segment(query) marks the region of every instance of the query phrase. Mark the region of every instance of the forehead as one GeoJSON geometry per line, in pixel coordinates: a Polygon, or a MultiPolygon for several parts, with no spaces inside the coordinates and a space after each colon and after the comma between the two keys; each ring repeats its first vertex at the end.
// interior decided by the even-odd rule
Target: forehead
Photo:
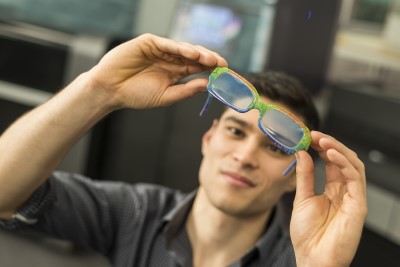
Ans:
{"type": "MultiPolygon", "coordinates": [[[[292,113],[301,120],[304,121],[304,118],[295,112],[290,108],[284,104],[278,101],[274,101],[264,96],[260,96],[261,101],[267,104],[275,105],[283,108],[292,113]]],[[[221,117],[221,118],[225,117],[225,114],[240,114],[238,115],[252,114],[254,113],[256,117],[256,120],[258,120],[259,114],[257,110],[252,110],[246,113],[239,113],[235,111],[228,107],[224,110],[224,111],[221,117]]]]}

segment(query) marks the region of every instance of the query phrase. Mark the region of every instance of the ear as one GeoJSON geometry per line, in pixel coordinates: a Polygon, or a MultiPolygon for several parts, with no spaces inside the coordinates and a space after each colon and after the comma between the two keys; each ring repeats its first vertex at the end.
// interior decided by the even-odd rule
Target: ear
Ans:
{"type": "Polygon", "coordinates": [[[216,130],[216,129],[218,125],[218,120],[216,119],[214,119],[212,124],[210,128],[204,134],[202,138],[202,146],[201,150],[203,157],[206,151],[210,140],[216,130]]]}

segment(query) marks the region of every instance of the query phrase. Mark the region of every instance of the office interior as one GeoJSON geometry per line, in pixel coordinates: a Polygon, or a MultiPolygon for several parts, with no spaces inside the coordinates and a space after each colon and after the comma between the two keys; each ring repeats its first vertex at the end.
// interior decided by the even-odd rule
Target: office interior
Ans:
{"type": "MultiPolygon", "coordinates": [[[[22,1],[2,0],[0,6],[0,134],[18,117],[50,98],[78,75],[94,66],[105,53],[120,43],[147,32],[179,40],[198,43],[217,51],[228,59],[231,68],[241,73],[268,70],[283,71],[298,77],[312,93],[322,121],[321,130],[336,137],[355,151],[365,164],[367,177],[367,194],[369,211],[359,249],[351,266],[398,266],[400,259],[400,126],[398,119],[400,107],[400,0],[219,0],[215,1],[199,0],[103,0],[99,1],[59,0],[22,1]]],[[[218,103],[214,102],[205,116],[200,118],[199,113],[207,95],[202,94],[169,107],[152,110],[120,110],[106,117],[80,140],[68,154],[58,168],[63,171],[78,172],[99,180],[118,180],[131,183],[144,182],[161,184],[188,192],[197,187],[197,171],[201,157],[200,149],[201,137],[222,108],[218,103]]],[[[57,240],[0,231],[0,266],[87,266],[108,266],[107,262],[94,252],[57,240]],[[22,250],[25,257],[19,257],[22,250]]],[[[322,190],[324,177],[322,162],[316,160],[317,190],[322,190]]]]}

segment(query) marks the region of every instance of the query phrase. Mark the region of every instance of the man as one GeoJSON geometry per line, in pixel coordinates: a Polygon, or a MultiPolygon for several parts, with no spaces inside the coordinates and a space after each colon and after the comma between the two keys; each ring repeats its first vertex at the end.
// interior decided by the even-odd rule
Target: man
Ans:
{"type": "MultiPolygon", "coordinates": [[[[366,215],[365,176],[363,164],[352,151],[336,140],[319,132],[312,132],[312,146],[326,163],[327,181],[324,195],[316,196],[313,187],[314,175],[312,159],[306,151],[296,152],[297,170],[282,177],[282,170],[294,158],[281,152],[257,127],[258,112],[253,110],[242,115],[228,108],[204,135],[202,148],[203,158],[199,173],[200,186],[196,193],[185,195],[171,189],[149,185],[132,185],[108,182],[95,182],[77,175],[53,172],[65,153],[86,131],[107,114],[121,108],[147,108],[168,105],[204,90],[208,80],[198,78],[183,84],[174,85],[184,77],[220,66],[227,66],[227,62],[217,54],[202,47],[145,34],[114,49],[104,56],[94,68],[83,74],[50,100],[17,120],[0,138],[0,223],[1,227],[37,231],[92,247],[110,259],[114,266],[292,266],[349,266],[357,247],[366,215]],[[290,240],[276,216],[275,206],[282,193],[293,191],[297,187],[290,227],[290,240]]],[[[262,100],[284,106],[312,126],[313,108],[302,109],[305,102],[297,105],[263,93],[262,100]]]]}

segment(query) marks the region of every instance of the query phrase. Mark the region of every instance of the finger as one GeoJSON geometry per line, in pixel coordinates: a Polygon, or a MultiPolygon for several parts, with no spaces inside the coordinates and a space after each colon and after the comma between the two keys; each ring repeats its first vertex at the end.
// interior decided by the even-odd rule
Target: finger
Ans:
{"type": "Polygon", "coordinates": [[[183,57],[199,63],[206,66],[210,67],[217,66],[227,66],[228,64],[226,60],[222,57],[217,54],[215,54],[210,51],[206,49],[199,49],[195,46],[188,43],[180,42],[173,40],[155,36],[155,45],[162,51],[172,54],[179,55],[183,57]]]}
{"type": "MultiPolygon", "coordinates": [[[[363,162],[357,157],[357,154],[352,151],[339,142],[334,145],[326,145],[323,143],[328,141],[325,139],[321,139],[321,146],[327,149],[325,155],[326,159],[325,162],[332,165],[336,166],[340,171],[347,181],[352,178],[357,179],[362,183],[364,188],[366,188],[366,184],[365,169],[363,162]]],[[[327,177],[327,180],[335,179],[335,177],[327,177]]]]}
{"type": "MultiPolygon", "coordinates": [[[[320,132],[316,131],[312,131],[311,136],[312,134],[312,145],[315,150],[320,151],[324,151],[328,150],[328,146],[335,146],[335,148],[339,150],[343,153],[351,154],[352,155],[356,155],[356,153],[350,149],[333,137],[327,134],[320,132]]],[[[329,147],[329,148],[333,148],[334,147],[329,147]]]]}
{"type": "Polygon", "coordinates": [[[228,65],[227,61],[221,56],[217,53],[201,46],[195,46],[194,48],[198,50],[200,54],[199,60],[199,64],[200,63],[206,66],[213,67],[219,66],[220,67],[227,67],[228,65]]]}
{"type": "MultiPolygon", "coordinates": [[[[329,161],[337,166],[341,173],[345,178],[348,184],[349,188],[351,187],[354,192],[362,194],[365,194],[366,188],[366,181],[365,176],[364,165],[361,171],[356,168],[349,160],[345,155],[334,149],[329,149],[326,154],[329,161]],[[361,184],[361,188],[357,187],[361,184]],[[360,193],[359,190],[363,190],[360,193]]],[[[361,162],[362,165],[364,164],[361,162]]]]}
{"type": "MultiPolygon", "coordinates": [[[[365,168],[363,163],[358,157],[356,153],[334,138],[326,134],[316,131],[312,131],[312,141],[313,139],[312,147],[319,152],[320,157],[321,157],[327,165],[332,163],[330,159],[327,155],[327,152],[331,149],[335,150],[346,158],[348,163],[351,167],[356,169],[357,172],[361,174],[362,179],[361,182],[366,186],[365,172],[365,168]]],[[[327,177],[327,179],[334,178],[336,177],[327,177]]]]}
{"type": "Polygon", "coordinates": [[[326,158],[325,154],[328,149],[334,149],[341,153],[346,157],[348,158],[351,163],[352,164],[359,170],[363,170],[363,165],[361,161],[359,159],[356,153],[340,142],[331,136],[321,133],[322,132],[313,131],[312,134],[312,146],[315,150],[319,152],[321,157],[325,160],[326,160],[326,158]]]}
{"type": "Polygon", "coordinates": [[[207,79],[200,78],[191,80],[184,84],[180,84],[172,86],[168,88],[164,95],[163,101],[164,105],[170,105],[174,103],[191,97],[199,93],[204,91],[204,88],[206,88],[208,81],[207,79]]]}
{"type": "Polygon", "coordinates": [[[297,166],[296,164],[296,183],[297,181],[296,190],[295,203],[300,203],[306,199],[315,196],[314,187],[314,167],[313,162],[311,157],[306,151],[300,151],[296,153],[297,166]]]}
{"type": "Polygon", "coordinates": [[[196,45],[195,47],[200,50],[205,52],[206,53],[211,53],[213,55],[217,58],[221,58],[225,60],[220,54],[214,51],[208,49],[200,45],[196,45]]]}
{"type": "Polygon", "coordinates": [[[359,176],[359,173],[351,162],[343,154],[339,152],[335,149],[329,149],[326,153],[327,160],[328,160],[330,164],[333,164],[337,166],[342,174],[342,175],[346,177],[346,179],[353,179],[353,177],[355,177],[359,176]]]}
{"type": "Polygon", "coordinates": [[[334,139],[334,138],[328,135],[318,131],[314,131],[314,129],[311,133],[312,140],[311,144],[310,144],[313,149],[319,152],[322,151],[324,151],[324,149],[320,147],[320,140],[325,137],[334,139]]]}

